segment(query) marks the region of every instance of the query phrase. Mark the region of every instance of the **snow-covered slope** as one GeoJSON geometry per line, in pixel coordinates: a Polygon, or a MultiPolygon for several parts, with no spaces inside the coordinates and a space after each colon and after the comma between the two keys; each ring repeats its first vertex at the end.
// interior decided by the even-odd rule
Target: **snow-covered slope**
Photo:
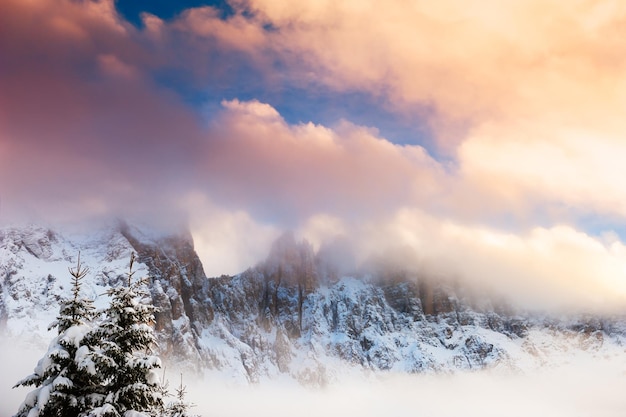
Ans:
{"type": "Polygon", "coordinates": [[[122,284],[131,250],[139,256],[138,273],[150,277],[148,287],[153,303],[161,310],[156,318],[160,353],[170,361],[184,368],[201,372],[219,372],[237,382],[256,382],[268,378],[290,377],[309,385],[323,385],[341,374],[377,371],[418,372],[450,372],[461,369],[493,368],[508,372],[567,362],[579,357],[615,357],[626,370],[626,326],[621,319],[575,318],[560,320],[515,315],[494,309],[489,302],[471,303],[450,288],[397,272],[379,271],[349,277],[344,267],[333,263],[326,249],[316,255],[306,242],[297,242],[288,234],[279,239],[265,262],[235,277],[206,278],[189,234],[159,236],[122,224],[83,235],[68,235],[36,226],[0,230],[0,332],[4,337],[17,338],[44,346],[54,336],[45,329],[57,314],[59,297],[67,295],[71,287],[67,268],[74,265],[79,251],[84,264],[92,268],[83,291],[101,305],[105,305],[104,293],[108,287],[122,284]]]}
{"type": "MultiPolygon", "coordinates": [[[[106,301],[102,295],[108,287],[116,284],[127,269],[128,261],[132,248],[126,239],[118,232],[113,229],[100,230],[85,236],[81,235],[64,236],[50,229],[31,225],[19,228],[6,228],[0,231],[0,324],[7,336],[27,338],[37,341],[51,339],[47,333],[47,326],[57,316],[59,299],[68,295],[71,288],[70,276],[67,268],[75,266],[79,251],[83,262],[92,269],[83,289],[85,295],[96,300],[96,306],[102,306],[106,301]]],[[[138,265],[137,272],[147,274],[146,265],[138,265]]]]}

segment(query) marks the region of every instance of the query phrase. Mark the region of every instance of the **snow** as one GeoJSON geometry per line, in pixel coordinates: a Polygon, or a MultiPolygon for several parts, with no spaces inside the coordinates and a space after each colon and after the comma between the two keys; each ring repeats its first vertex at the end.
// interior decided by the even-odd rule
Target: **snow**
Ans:
{"type": "Polygon", "coordinates": [[[39,390],[33,390],[27,394],[23,402],[23,406],[24,405],[31,407],[35,405],[38,397],[39,390]]]}
{"type": "Polygon", "coordinates": [[[63,337],[58,340],[79,348],[81,342],[85,336],[91,329],[91,327],[87,325],[76,325],[70,327],[63,333],[63,337]]]}
{"type": "Polygon", "coordinates": [[[151,385],[157,385],[161,383],[160,377],[156,371],[152,369],[150,369],[147,373],[146,375],[147,383],[151,385]]]}
{"type": "Polygon", "coordinates": [[[44,385],[38,390],[37,397],[37,404],[42,405],[46,404],[48,401],[50,396],[50,392],[52,387],[49,385],[44,385]]]}
{"type": "Polygon", "coordinates": [[[73,385],[72,381],[65,377],[60,376],[56,377],[52,384],[52,389],[56,390],[61,387],[72,387],[73,385]]]}
{"type": "Polygon", "coordinates": [[[115,408],[115,407],[110,404],[107,403],[102,406],[96,408],[89,413],[89,417],[104,417],[108,415],[116,415],[118,414],[115,408]]]}
{"type": "MultiPolygon", "coordinates": [[[[9,278],[0,283],[0,313],[4,315],[5,326],[1,330],[6,337],[25,339],[36,345],[46,346],[51,337],[48,331],[48,325],[54,321],[58,312],[58,300],[70,296],[71,278],[67,268],[75,266],[77,256],[80,250],[81,262],[91,270],[84,282],[82,295],[95,300],[95,308],[103,308],[108,302],[108,298],[105,294],[106,290],[120,282],[128,268],[128,259],[134,248],[120,233],[110,228],[96,229],[82,233],[64,234],[34,225],[20,227],[11,227],[0,229],[0,276],[9,278]]],[[[140,275],[147,275],[147,266],[136,261],[134,270],[140,275]]]]}
{"type": "Polygon", "coordinates": [[[133,410],[129,410],[124,413],[124,417],[150,417],[149,415],[139,412],[133,410]]]}
{"type": "Polygon", "coordinates": [[[158,368],[162,366],[161,360],[157,355],[143,356],[143,355],[139,358],[134,358],[132,365],[134,368],[135,366],[148,369],[156,367],[158,368]]]}
{"type": "Polygon", "coordinates": [[[83,345],[78,348],[75,355],[75,362],[79,368],[86,369],[88,373],[92,375],[96,375],[96,366],[91,357],[91,352],[88,346],[83,345]]]}

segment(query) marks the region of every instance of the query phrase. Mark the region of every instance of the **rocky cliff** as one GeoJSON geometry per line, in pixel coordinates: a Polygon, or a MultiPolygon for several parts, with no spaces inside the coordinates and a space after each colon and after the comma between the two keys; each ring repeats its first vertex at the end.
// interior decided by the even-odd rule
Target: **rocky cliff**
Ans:
{"type": "Polygon", "coordinates": [[[266,261],[234,277],[206,278],[189,233],[161,237],[121,223],[114,227],[82,236],[68,236],[42,227],[6,228],[0,232],[0,332],[12,337],[17,336],[44,343],[50,338],[45,329],[57,312],[58,300],[70,290],[67,267],[72,265],[79,250],[85,263],[91,267],[91,279],[83,289],[101,305],[107,288],[122,284],[130,251],[137,252],[140,272],[149,278],[147,286],[152,302],[159,308],[156,320],[161,355],[180,366],[202,372],[222,372],[243,383],[287,375],[305,384],[322,385],[341,373],[380,371],[415,372],[449,372],[460,369],[496,368],[510,371],[564,360],[563,352],[572,350],[592,355],[624,355],[626,342],[626,327],[622,320],[591,317],[554,320],[517,314],[494,307],[491,302],[468,295],[467,291],[455,285],[384,268],[369,268],[357,271],[347,249],[338,244],[323,248],[316,254],[307,242],[298,242],[288,233],[275,242],[266,261]]]}

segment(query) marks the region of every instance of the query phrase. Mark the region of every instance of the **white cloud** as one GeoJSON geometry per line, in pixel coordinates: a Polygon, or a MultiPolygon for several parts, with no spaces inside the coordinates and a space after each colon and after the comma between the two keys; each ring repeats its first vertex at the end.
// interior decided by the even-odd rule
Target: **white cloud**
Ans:
{"type": "Polygon", "coordinates": [[[280,232],[278,228],[256,222],[249,214],[242,210],[227,210],[214,205],[203,194],[190,194],[183,204],[190,213],[189,220],[196,251],[201,260],[206,274],[210,277],[226,274],[237,274],[265,259],[267,255],[271,244],[278,236],[280,232]]]}
{"type": "Polygon", "coordinates": [[[324,214],[319,214],[311,217],[300,227],[296,234],[299,238],[307,240],[317,250],[325,243],[331,242],[334,238],[347,234],[347,229],[342,220],[337,217],[324,214]]]}
{"type": "Polygon", "coordinates": [[[391,218],[370,224],[354,234],[361,254],[381,253],[402,254],[394,260],[401,266],[414,268],[422,273],[458,279],[482,289],[490,288],[525,306],[553,309],[604,311],[622,310],[626,304],[626,245],[614,236],[595,237],[568,225],[559,225],[547,228],[535,227],[520,233],[507,232],[484,226],[474,226],[436,217],[415,209],[401,209],[391,218]]]}
{"type": "Polygon", "coordinates": [[[516,128],[490,125],[476,131],[459,147],[458,154],[462,178],[480,188],[489,190],[492,194],[506,195],[518,201],[537,205],[566,204],[581,211],[626,217],[626,201],[622,179],[626,177],[626,166],[623,162],[626,152],[626,143],[617,132],[575,130],[565,127],[539,124],[535,126],[520,125],[516,128]]]}

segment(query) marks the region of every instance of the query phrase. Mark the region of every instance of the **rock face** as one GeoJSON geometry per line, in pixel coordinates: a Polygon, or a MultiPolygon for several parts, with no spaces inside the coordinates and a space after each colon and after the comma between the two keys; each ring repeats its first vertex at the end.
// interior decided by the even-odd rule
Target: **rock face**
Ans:
{"type": "Polygon", "coordinates": [[[623,355],[626,342],[626,327],[621,320],[579,319],[568,322],[518,316],[495,309],[487,301],[476,302],[453,285],[430,281],[398,271],[378,270],[356,273],[348,249],[340,244],[322,249],[317,255],[308,243],[297,241],[287,233],[274,244],[266,261],[234,277],[206,278],[189,233],[172,236],[153,236],[125,224],[84,237],[66,237],[48,229],[36,227],[5,229],[0,234],[0,332],[47,341],[46,327],[57,313],[59,298],[66,295],[70,288],[67,267],[72,265],[80,249],[83,261],[92,268],[92,278],[84,290],[102,306],[106,301],[102,296],[109,287],[123,284],[130,251],[137,252],[139,263],[138,273],[149,277],[147,287],[152,301],[159,309],[156,319],[160,353],[170,361],[195,371],[220,371],[245,384],[286,374],[305,384],[322,385],[344,372],[381,371],[416,372],[432,371],[439,372],[490,367],[512,370],[541,365],[554,359],[563,350],[575,349],[593,355],[623,355]]]}
{"type": "Polygon", "coordinates": [[[176,360],[190,360],[194,362],[200,361],[199,353],[196,347],[195,339],[201,330],[213,321],[213,311],[211,301],[206,299],[208,284],[202,265],[194,249],[192,237],[188,233],[151,239],[144,236],[138,229],[134,229],[125,224],[121,224],[119,231],[137,254],[139,262],[147,266],[150,281],[149,290],[154,305],[160,310],[155,316],[156,326],[161,353],[176,360]]]}

